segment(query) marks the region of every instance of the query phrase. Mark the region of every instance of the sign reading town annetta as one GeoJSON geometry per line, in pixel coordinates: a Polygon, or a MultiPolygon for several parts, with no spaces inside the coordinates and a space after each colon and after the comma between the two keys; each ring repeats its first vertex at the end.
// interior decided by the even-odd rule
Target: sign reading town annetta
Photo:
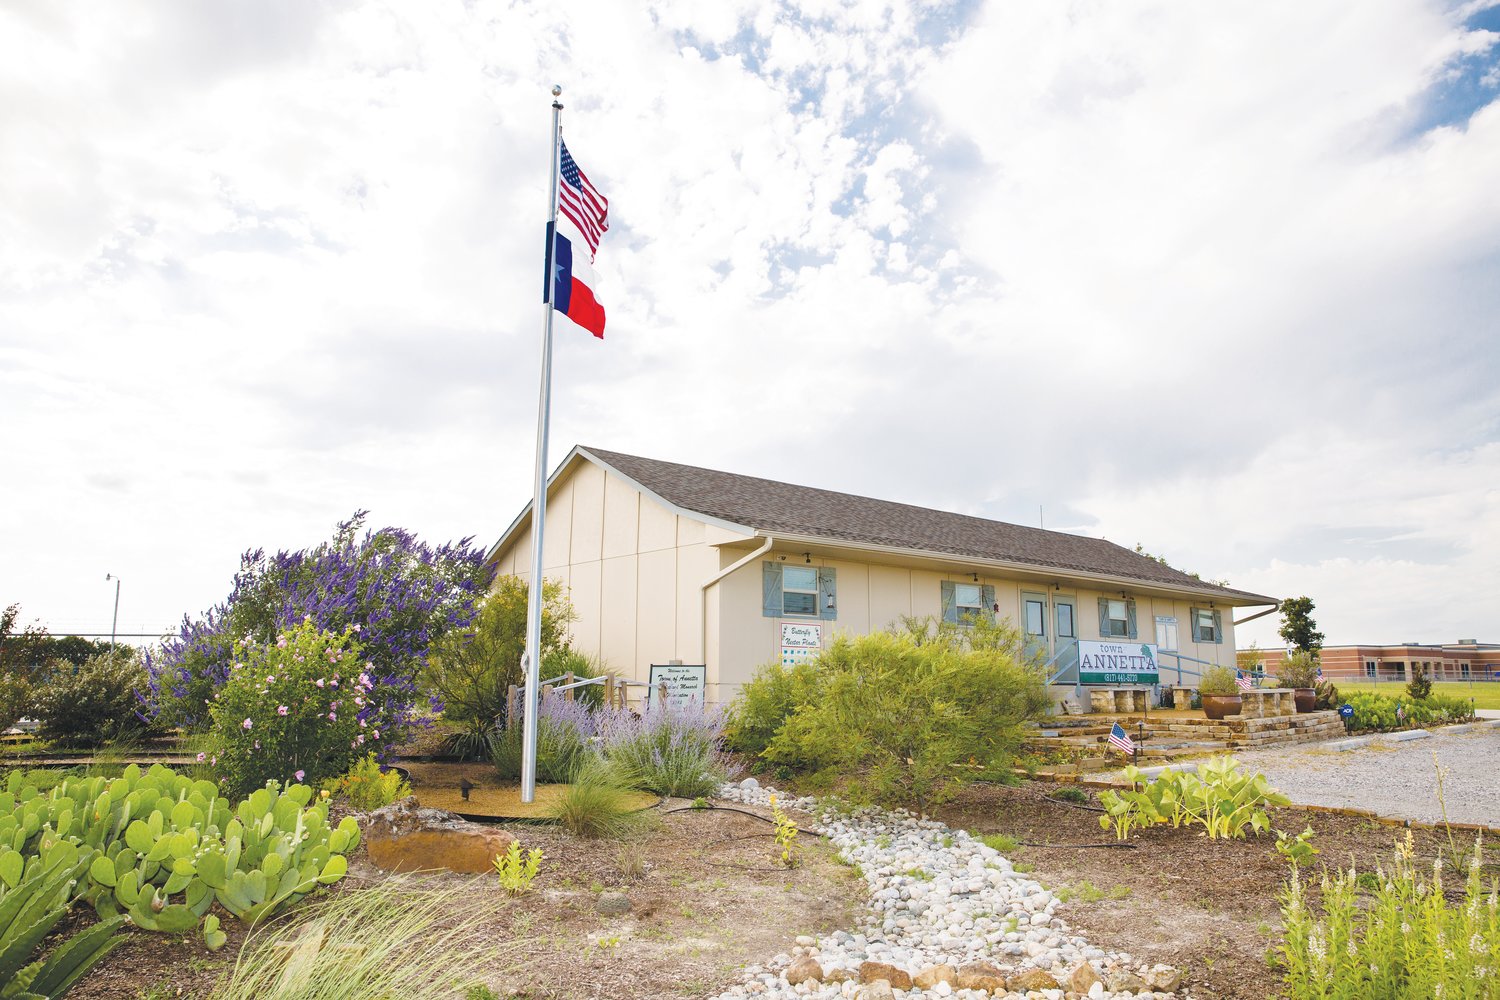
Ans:
{"type": "Polygon", "coordinates": [[[1078,640],[1080,684],[1117,685],[1153,685],[1158,683],[1157,647],[1153,644],[1078,640]]]}

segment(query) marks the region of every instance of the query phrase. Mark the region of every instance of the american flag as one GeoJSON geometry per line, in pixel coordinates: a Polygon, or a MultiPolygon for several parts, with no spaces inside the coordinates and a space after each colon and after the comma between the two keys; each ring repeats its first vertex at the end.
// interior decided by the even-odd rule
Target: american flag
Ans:
{"type": "Polygon", "coordinates": [[[1322,682],[1324,678],[1322,669],[1320,664],[1316,670],[1315,678],[1317,682],[1322,682]]]}
{"type": "Polygon", "coordinates": [[[1238,669],[1236,672],[1236,683],[1239,688],[1246,691],[1253,690],[1254,686],[1253,678],[1238,669]]]}
{"type": "Polygon", "coordinates": [[[565,144],[561,143],[560,162],[559,209],[577,228],[588,244],[591,262],[598,248],[600,239],[608,229],[608,201],[597,191],[572,158],[565,144]]]}
{"type": "Polygon", "coordinates": [[[1116,721],[1106,742],[1128,755],[1133,755],[1135,751],[1135,745],[1122,726],[1116,721]]]}

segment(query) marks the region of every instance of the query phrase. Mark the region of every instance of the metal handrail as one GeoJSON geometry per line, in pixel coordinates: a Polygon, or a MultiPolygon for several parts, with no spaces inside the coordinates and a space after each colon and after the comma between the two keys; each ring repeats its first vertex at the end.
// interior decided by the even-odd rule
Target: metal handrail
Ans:
{"type": "MultiPolygon", "coordinates": [[[[1079,640],[1075,638],[1058,650],[1047,660],[1041,666],[1041,670],[1045,671],[1065,653],[1070,649],[1077,646],[1079,640]]],[[[1046,683],[1051,686],[1071,668],[1066,666],[1049,676],[1046,683]]]]}

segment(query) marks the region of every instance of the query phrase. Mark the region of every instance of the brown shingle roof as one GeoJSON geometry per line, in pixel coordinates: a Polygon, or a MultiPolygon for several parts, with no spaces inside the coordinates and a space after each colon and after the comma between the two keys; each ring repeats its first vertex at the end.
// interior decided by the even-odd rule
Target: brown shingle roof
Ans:
{"type": "Polygon", "coordinates": [[[782,532],[1119,577],[1208,592],[1258,603],[1275,603],[1272,598],[1210,584],[1109,541],[690,466],[592,448],[579,448],[677,507],[768,533],[782,532]]]}

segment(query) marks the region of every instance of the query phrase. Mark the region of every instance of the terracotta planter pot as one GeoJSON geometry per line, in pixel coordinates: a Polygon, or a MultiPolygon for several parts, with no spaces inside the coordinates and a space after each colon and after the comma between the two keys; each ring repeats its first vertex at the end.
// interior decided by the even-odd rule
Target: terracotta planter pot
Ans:
{"type": "Polygon", "coordinates": [[[1240,714],[1242,707],[1242,698],[1236,693],[1235,695],[1201,695],[1202,707],[1207,717],[1212,720],[1221,720],[1227,716],[1240,714]]]}
{"type": "Polygon", "coordinates": [[[1315,709],[1316,701],[1316,688],[1296,688],[1294,696],[1296,711],[1300,714],[1312,713],[1315,709]]]}

